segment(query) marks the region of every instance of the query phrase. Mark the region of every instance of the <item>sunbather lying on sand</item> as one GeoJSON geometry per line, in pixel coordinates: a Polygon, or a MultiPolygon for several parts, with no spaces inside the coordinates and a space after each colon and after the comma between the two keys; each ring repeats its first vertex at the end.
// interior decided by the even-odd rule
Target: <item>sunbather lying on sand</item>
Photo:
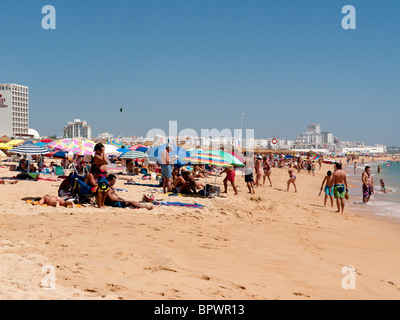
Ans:
{"type": "Polygon", "coordinates": [[[116,193],[114,188],[113,187],[115,184],[117,179],[115,175],[108,175],[108,180],[110,188],[106,195],[106,199],[105,204],[106,206],[119,207],[130,207],[145,208],[149,210],[153,210],[153,204],[149,203],[150,204],[142,204],[136,201],[127,201],[119,197],[116,193]]]}
{"type": "Polygon", "coordinates": [[[56,196],[51,196],[47,195],[43,197],[42,197],[39,202],[40,205],[46,204],[50,206],[57,207],[63,206],[65,207],[72,206],[74,209],[75,205],[73,202],[69,201],[64,201],[64,199],[60,197],[56,196]]]}
{"type": "Polygon", "coordinates": [[[0,185],[11,184],[16,184],[19,182],[17,181],[10,181],[12,182],[6,181],[0,178],[0,185]]]}

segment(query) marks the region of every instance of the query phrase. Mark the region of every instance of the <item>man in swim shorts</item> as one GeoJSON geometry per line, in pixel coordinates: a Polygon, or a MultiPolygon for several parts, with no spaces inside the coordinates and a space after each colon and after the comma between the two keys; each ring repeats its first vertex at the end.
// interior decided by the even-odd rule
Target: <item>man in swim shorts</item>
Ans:
{"type": "Polygon", "coordinates": [[[345,196],[348,191],[347,178],[346,174],[342,169],[342,165],[339,163],[335,163],[335,170],[333,174],[333,191],[335,199],[336,199],[337,205],[338,210],[336,211],[342,213],[344,212],[345,202],[345,196]]]}
{"type": "Polygon", "coordinates": [[[231,184],[235,192],[235,195],[238,195],[237,188],[235,184],[235,171],[233,167],[226,167],[222,173],[221,174],[225,172],[227,174],[224,180],[223,179],[224,187],[224,192],[222,193],[227,193],[227,185],[228,181],[232,183],[231,184]]]}
{"type": "Polygon", "coordinates": [[[325,190],[324,206],[325,208],[327,201],[328,197],[330,197],[331,203],[331,207],[333,207],[333,195],[334,197],[333,188],[333,181],[332,172],[330,171],[328,171],[326,176],[325,176],[323,181],[321,187],[319,195],[321,195],[322,192],[325,184],[325,187],[324,192],[325,190]]]}
{"type": "Polygon", "coordinates": [[[372,180],[371,176],[370,167],[366,165],[365,170],[362,175],[362,179],[361,179],[363,184],[362,185],[363,203],[367,203],[370,199],[370,197],[372,193],[372,180]]]}
{"type": "Polygon", "coordinates": [[[252,154],[248,151],[246,151],[246,157],[244,162],[245,166],[244,172],[245,174],[245,181],[249,190],[250,195],[255,193],[254,186],[253,170],[254,168],[254,159],[252,154]]]}
{"type": "Polygon", "coordinates": [[[172,185],[171,187],[172,181],[172,169],[171,167],[169,153],[174,150],[173,149],[172,145],[167,144],[166,148],[161,154],[161,172],[163,180],[163,192],[166,193],[171,191],[172,189],[172,185]]]}

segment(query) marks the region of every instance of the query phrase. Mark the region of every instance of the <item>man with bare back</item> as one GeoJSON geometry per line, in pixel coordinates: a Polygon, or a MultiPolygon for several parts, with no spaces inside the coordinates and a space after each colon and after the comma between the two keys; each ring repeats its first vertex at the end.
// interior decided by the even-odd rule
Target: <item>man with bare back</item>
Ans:
{"type": "Polygon", "coordinates": [[[334,196],[336,200],[338,209],[337,212],[341,212],[342,213],[344,212],[345,202],[345,196],[348,191],[347,179],[346,174],[342,169],[342,165],[339,163],[335,163],[335,170],[333,174],[334,196]]]}

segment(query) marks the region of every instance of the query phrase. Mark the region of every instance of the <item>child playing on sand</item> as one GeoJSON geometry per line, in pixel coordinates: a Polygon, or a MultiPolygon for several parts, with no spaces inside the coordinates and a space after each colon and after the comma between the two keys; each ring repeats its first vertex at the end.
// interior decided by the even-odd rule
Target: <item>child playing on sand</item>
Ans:
{"type": "Polygon", "coordinates": [[[227,193],[227,184],[229,180],[235,192],[235,195],[238,195],[237,188],[235,184],[235,172],[234,168],[230,166],[231,167],[226,167],[221,173],[221,174],[225,172],[227,174],[224,180],[223,179],[224,187],[224,192],[222,193],[227,193]]]}
{"type": "Polygon", "coordinates": [[[96,165],[99,171],[97,177],[98,188],[97,197],[98,207],[102,209],[105,205],[106,195],[109,189],[109,184],[107,178],[107,171],[106,173],[108,163],[105,152],[105,146],[101,143],[97,143],[94,148],[95,156],[94,154],[93,164],[96,165]]]}
{"type": "Polygon", "coordinates": [[[326,205],[328,197],[329,195],[331,202],[331,207],[333,207],[333,181],[332,172],[330,171],[328,171],[326,176],[325,176],[323,181],[321,187],[319,195],[320,196],[322,192],[324,185],[326,182],[325,189],[325,194],[324,203],[324,207],[326,207],[326,205]]]}
{"type": "Polygon", "coordinates": [[[65,207],[72,206],[74,209],[75,205],[73,202],[69,201],[64,201],[64,199],[60,197],[56,196],[51,196],[47,195],[43,197],[42,197],[39,202],[40,205],[46,204],[50,206],[57,207],[63,206],[65,207]]]}

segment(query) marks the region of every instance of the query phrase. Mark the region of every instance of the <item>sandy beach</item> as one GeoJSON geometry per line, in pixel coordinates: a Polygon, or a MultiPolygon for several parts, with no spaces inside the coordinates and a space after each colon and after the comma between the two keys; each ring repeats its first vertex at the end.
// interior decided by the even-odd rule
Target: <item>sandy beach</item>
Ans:
{"type": "MultiPolygon", "coordinates": [[[[31,205],[23,199],[56,194],[59,183],[46,181],[20,181],[17,185],[0,185],[0,299],[315,299],[400,299],[399,251],[400,243],[400,225],[363,216],[347,208],[345,215],[336,213],[334,208],[323,208],[323,196],[318,197],[323,174],[333,166],[324,164],[320,172],[317,168],[315,177],[304,172],[297,175],[298,193],[286,192],[287,170],[274,168],[272,174],[273,187],[265,186],[256,189],[256,195],[248,194],[242,175],[235,176],[240,195],[235,197],[230,186],[227,195],[212,199],[197,197],[170,197],[154,190],[156,199],[203,204],[205,209],[194,208],[157,206],[153,210],[110,208],[56,208],[31,205]],[[342,284],[344,266],[354,266],[356,288],[344,290],[342,284]],[[44,289],[43,280],[49,271],[54,273],[55,289],[44,289]]],[[[128,200],[141,200],[143,194],[152,192],[154,188],[124,184],[124,180],[117,180],[116,188],[129,190],[117,194],[128,200]]],[[[15,173],[1,167],[0,177],[10,177],[15,173]]],[[[222,186],[222,178],[218,178],[217,184],[222,186]]]]}

